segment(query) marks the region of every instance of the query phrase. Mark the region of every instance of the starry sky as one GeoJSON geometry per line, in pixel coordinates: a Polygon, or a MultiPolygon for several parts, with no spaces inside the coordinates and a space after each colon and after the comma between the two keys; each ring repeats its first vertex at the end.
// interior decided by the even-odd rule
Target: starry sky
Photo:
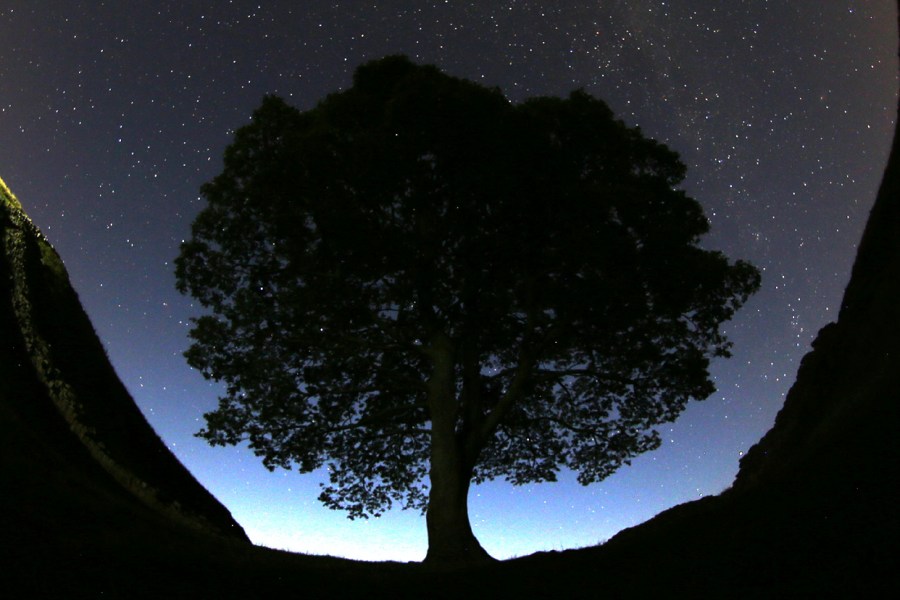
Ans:
{"type": "Polygon", "coordinates": [[[203,202],[198,187],[220,172],[222,152],[266,94],[276,93],[305,110],[326,94],[347,87],[356,65],[396,52],[503,91],[511,101],[581,88],[607,101],[620,118],[678,151],[689,169],[684,188],[701,202],[713,228],[703,245],[755,263],[763,271],[763,288],[727,327],[735,355],[712,366],[718,391],[702,403],[693,403],[678,422],[661,428],[664,444],[603,482],[584,488],[565,472],[558,483],[514,487],[502,481],[474,487],[469,502],[474,531],[486,549],[498,558],[593,545],[676,504],[728,488],[742,454],[769,429],[817,329],[835,318],[857,246],[885,164],[897,111],[897,7],[892,0],[605,0],[544,2],[525,0],[316,1],[262,0],[168,1],[4,0],[0,7],[0,174],[59,252],[118,373],[165,444],[232,513],[256,544],[302,552],[375,560],[421,560],[427,547],[424,520],[414,512],[391,512],[379,519],[352,522],[316,502],[322,473],[268,472],[246,448],[212,448],[193,436],[216,403],[218,388],[184,363],[189,317],[201,314],[197,305],[174,289],[173,260],[203,202]]]}

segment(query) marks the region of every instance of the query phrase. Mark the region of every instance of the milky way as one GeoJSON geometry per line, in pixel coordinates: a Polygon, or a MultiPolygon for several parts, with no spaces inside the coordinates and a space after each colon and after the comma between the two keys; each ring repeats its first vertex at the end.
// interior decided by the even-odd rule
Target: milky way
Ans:
{"type": "Polygon", "coordinates": [[[735,474],[740,456],[769,428],[816,330],[834,318],[887,155],[897,105],[896,10],[893,0],[807,2],[751,0],[711,1],[475,2],[183,2],[5,0],[0,8],[0,174],[59,252],[117,370],[159,435],[196,477],[230,509],[256,543],[306,552],[413,561],[425,555],[424,521],[417,514],[397,513],[359,524],[323,508],[316,501],[321,474],[268,473],[248,450],[211,448],[192,436],[216,401],[217,389],[185,365],[189,320],[200,309],[175,291],[171,264],[202,205],[198,187],[220,171],[222,151],[265,94],[276,93],[302,109],[349,84],[353,69],[361,62],[397,52],[503,91],[513,102],[535,95],[562,95],[580,87],[607,101],[620,118],[676,149],[690,168],[684,188],[701,202],[713,227],[703,244],[754,263],[764,272],[763,288],[728,326],[735,357],[713,365],[718,391],[706,401],[693,404],[677,423],[662,428],[664,445],[602,483],[584,489],[563,473],[560,483],[514,487],[499,481],[472,490],[472,524],[487,550],[499,557],[594,544],[672,505],[725,489],[735,474]]]}

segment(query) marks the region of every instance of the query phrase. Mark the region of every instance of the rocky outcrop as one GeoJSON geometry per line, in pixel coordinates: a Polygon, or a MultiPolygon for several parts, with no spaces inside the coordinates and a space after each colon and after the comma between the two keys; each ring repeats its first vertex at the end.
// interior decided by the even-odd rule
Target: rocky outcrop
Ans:
{"type": "Polygon", "coordinates": [[[837,321],[821,329],[802,365],[771,430],[744,455],[734,485],[723,494],[673,508],[642,525],[621,533],[606,545],[572,558],[582,561],[587,555],[612,573],[614,582],[633,577],[640,585],[623,584],[621,590],[668,593],[679,589],[698,597],[891,597],[900,592],[900,581],[896,577],[896,558],[900,553],[900,497],[896,485],[900,456],[895,430],[900,422],[900,171],[900,136],[896,132],[887,168],[863,236],[837,321]]]}
{"type": "MultiPolygon", "coordinates": [[[[227,510],[178,462],[151,428],[116,375],[68,279],[64,265],[51,245],[27,216],[9,188],[0,179],[0,384],[0,436],[4,442],[1,463],[4,519],[19,519],[6,525],[2,533],[24,530],[24,523],[33,522],[38,532],[54,520],[52,514],[38,514],[41,510],[71,514],[66,504],[86,489],[101,490],[108,480],[113,496],[123,490],[126,504],[138,501],[146,512],[189,528],[248,543],[246,535],[227,510]],[[98,479],[97,466],[106,476],[98,479]]],[[[104,514],[84,514],[80,517],[103,527],[104,514]]]]}
{"type": "Polygon", "coordinates": [[[837,321],[822,329],[813,343],[813,350],[803,359],[798,374],[772,429],[743,457],[734,490],[742,490],[786,477],[798,476],[828,459],[835,478],[857,479],[872,466],[883,474],[896,471],[899,447],[893,439],[900,403],[900,204],[900,136],[895,134],[892,150],[883,180],[864,233],[837,321]]]}

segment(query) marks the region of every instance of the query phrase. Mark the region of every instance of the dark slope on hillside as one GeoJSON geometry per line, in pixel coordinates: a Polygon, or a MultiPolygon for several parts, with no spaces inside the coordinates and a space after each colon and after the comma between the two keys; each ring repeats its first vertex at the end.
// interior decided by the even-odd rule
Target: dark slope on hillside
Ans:
{"type": "Polygon", "coordinates": [[[900,137],[896,131],[886,171],[861,243],[837,322],[822,328],[804,360],[773,427],[743,458],[733,487],[721,495],[675,507],[644,524],[621,533],[602,547],[547,557],[564,572],[581,573],[594,567],[606,590],[628,595],[677,592],[706,597],[894,597],[900,590],[900,578],[896,573],[900,551],[900,494],[896,488],[900,455],[896,432],[900,414],[900,137]]]}
{"type": "Polygon", "coordinates": [[[817,468],[825,457],[837,461],[832,467],[842,467],[835,475],[862,476],[859,471],[897,466],[898,449],[893,432],[900,400],[900,256],[900,136],[895,134],[892,150],[882,183],[863,236],[837,321],[822,329],[813,343],[813,350],[803,360],[797,377],[773,428],[744,456],[734,488],[743,489],[781,479],[794,471],[817,468]]]}
{"type": "Polygon", "coordinates": [[[571,598],[672,596],[721,598],[894,597],[899,592],[900,496],[896,488],[900,455],[896,432],[900,417],[900,130],[896,133],[884,178],[864,233],[837,322],[822,328],[803,362],[772,429],[745,455],[733,487],[721,495],[677,506],[595,548],[527,557],[503,566],[509,591],[540,596],[554,591],[571,598]]]}
{"type": "Polygon", "coordinates": [[[900,495],[896,487],[900,455],[896,432],[900,413],[900,140],[897,130],[883,181],[863,236],[837,321],[822,329],[801,364],[798,374],[772,429],[744,456],[734,486],[723,495],[676,507],[641,526],[620,534],[605,546],[588,552],[609,568],[616,564],[638,576],[646,568],[643,589],[688,589],[696,592],[729,591],[729,596],[840,597],[893,597],[900,589],[900,579],[896,573],[900,551],[900,495]]]}
{"type": "MultiPolygon", "coordinates": [[[[821,476],[835,482],[831,493],[845,493],[849,498],[870,494],[866,519],[876,529],[886,532],[888,524],[896,541],[898,530],[897,494],[894,483],[900,464],[900,447],[896,440],[896,428],[900,420],[900,272],[900,129],[896,131],[885,174],[861,241],[837,322],[822,329],[813,344],[813,350],[802,361],[798,376],[773,427],[744,457],[734,486],[735,492],[778,484],[787,479],[821,476]]],[[[900,103],[898,99],[898,121],[900,125],[900,103]]]]}
{"type": "Polygon", "coordinates": [[[112,538],[129,535],[129,526],[142,519],[147,526],[197,530],[246,543],[247,537],[225,508],[207,492],[173,456],[149,426],[113,370],[71,286],[60,258],[23,212],[17,200],[0,181],[0,385],[0,469],[3,492],[0,496],[0,530],[5,553],[18,544],[43,545],[43,552],[54,545],[83,553],[80,540],[95,538],[100,527],[112,538]]]}

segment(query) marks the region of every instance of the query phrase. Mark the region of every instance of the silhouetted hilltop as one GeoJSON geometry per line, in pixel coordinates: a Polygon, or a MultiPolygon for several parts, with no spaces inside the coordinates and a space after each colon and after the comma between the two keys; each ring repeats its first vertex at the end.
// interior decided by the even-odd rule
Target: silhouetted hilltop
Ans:
{"type": "Polygon", "coordinates": [[[896,134],[883,181],[864,233],[837,321],[821,330],[813,344],[813,350],[802,361],[796,383],[791,389],[772,429],[744,456],[734,488],[743,489],[791,475],[792,471],[813,469],[827,457],[840,463],[841,470],[832,473],[853,480],[870,468],[883,472],[897,468],[898,447],[891,428],[897,421],[897,411],[900,400],[900,355],[896,347],[900,336],[900,138],[896,134]]]}
{"type": "Polygon", "coordinates": [[[71,508],[65,505],[91,479],[90,486],[105,485],[97,467],[120,486],[129,502],[139,501],[149,511],[186,526],[238,540],[249,541],[230,513],[193,478],[152,430],[115,373],[71,285],[60,257],[23,211],[16,198],[0,180],[0,238],[3,252],[0,261],[0,405],[0,431],[2,435],[3,519],[16,519],[15,527],[33,523],[33,535],[50,526],[54,511],[68,515],[71,508]]]}
{"type": "Polygon", "coordinates": [[[678,506],[637,527],[621,533],[603,547],[593,550],[595,558],[628,567],[630,559],[643,562],[647,570],[657,574],[640,589],[663,589],[662,581],[673,577],[676,588],[714,595],[715,590],[729,590],[729,596],[768,597],[774,592],[784,597],[864,597],[894,596],[900,589],[895,572],[900,549],[900,521],[896,483],[900,454],[895,432],[900,416],[900,300],[900,133],[896,133],[881,187],[866,227],[837,321],[821,329],[802,365],[771,430],[744,455],[733,487],[720,496],[678,506]]]}

